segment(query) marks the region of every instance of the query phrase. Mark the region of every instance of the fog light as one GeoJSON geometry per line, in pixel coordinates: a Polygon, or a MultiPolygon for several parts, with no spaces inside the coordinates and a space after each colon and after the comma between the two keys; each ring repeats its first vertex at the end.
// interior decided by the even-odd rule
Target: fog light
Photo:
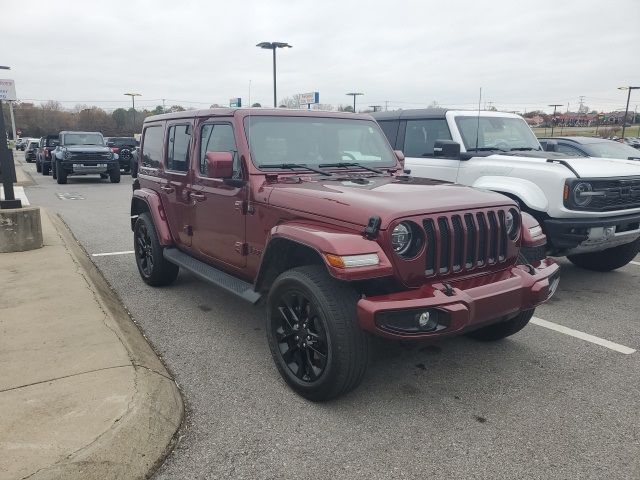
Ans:
{"type": "Polygon", "coordinates": [[[447,313],[436,309],[430,309],[428,310],[404,310],[380,312],[376,316],[376,324],[385,329],[401,333],[416,334],[432,332],[436,332],[446,328],[450,325],[450,318],[447,313]]]}

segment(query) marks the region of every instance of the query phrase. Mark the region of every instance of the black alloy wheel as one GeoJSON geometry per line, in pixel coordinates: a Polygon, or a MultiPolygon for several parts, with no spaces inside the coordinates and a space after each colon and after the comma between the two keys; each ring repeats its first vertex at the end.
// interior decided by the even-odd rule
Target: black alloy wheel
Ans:
{"type": "Polygon", "coordinates": [[[134,250],[137,267],[142,278],[146,283],[152,286],[165,286],[171,284],[176,278],[179,272],[179,267],[171,263],[165,259],[163,254],[164,248],[160,243],[152,220],[148,212],[144,212],[139,215],[134,226],[134,250]]]}
{"type": "Polygon", "coordinates": [[[277,342],[279,354],[291,373],[304,382],[313,382],[321,376],[326,368],[329,351],[326,332],[318,312],[304,292],[297,290],[287,290],[273,305],[273,321],[271,327],[277,342]]]}
{"type": "Polygon", "coordinates": [[[153,271],[153,253],[151,240],[149,234],[148,228],[146,224],[141,224],[136,233],[135,243],[136,251],[136,258],[141,271],[146,277],[150,277],[153,271]]]}
{"type": "Polygon", "coordinates": [[[293,268],[281,273],[272,284],[267,301],[266,334],[273,360],[284,381],[298,394],[311,401],[326,401],[340,396],[354,389],[361,381],[367,370],[369,355],[369,336],[360,327],[357,321],[356,305],[360,297],[351,284],[332,278],[323,265],[307,265],[293,268]]]}

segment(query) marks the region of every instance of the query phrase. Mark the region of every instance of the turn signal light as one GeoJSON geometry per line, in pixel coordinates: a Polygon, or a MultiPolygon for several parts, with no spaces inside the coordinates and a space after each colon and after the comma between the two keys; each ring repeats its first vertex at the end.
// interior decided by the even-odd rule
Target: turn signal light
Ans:
{"type": "Polygon", "coordinates": [[[373,253],[370,254],[342,256],[331,254],[324,254],[328,264],[336,268],[351,268],[379,265],[379,258],[377,254],[373,253]]]}

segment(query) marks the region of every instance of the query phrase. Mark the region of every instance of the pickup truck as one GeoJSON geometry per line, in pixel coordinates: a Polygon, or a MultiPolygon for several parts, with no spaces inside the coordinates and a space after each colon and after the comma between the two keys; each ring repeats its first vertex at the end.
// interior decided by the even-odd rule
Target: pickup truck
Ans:
{"type": "MultiPolygon", "coordinates": [[[[167,286],[176,280],[180,268],[248,302],[265,304],[267,338],[277,370],[292,389],[309,400],[322,401],[342,395],[357,386],[367,370],[370,335],[403,340],[428,340],[465,333],[481,340],[500,340],[525,328],[537,306],[552,296],[559,282],[559,267],[550,259],[524,260],[520,248],[533,249],[547,242],[537,222],[508,197],[491,192],[403,175],[400,152],[394,152],[371,116],[345,113],[272,109],[215,109],[165,114],[145,118],[130,213],[136,264],[142,280],[152,286],[167,286]]],[[[233,348],[249,348],[240,339],[233,348]]]]}
{"type": "MultiPolygon", "coordinates": [[[[414,176],[443,180],[498,192],[508,196],[518,203],[521,209],[537,219],[547,237],[546,254],[566,257],[578,267],[599,271],[610,271],[628,264],[640,251],[640,166],[637,161],[587,157],[581,158],[543,149],[536,137],[523,118],[515,114],[498,112],[437,109],[421,109],[373,113],[394,148],[405,152],[405,166],[414,176]]],[[[548,142],[548,150],[554,150],[554,142],[548,142]]]]}

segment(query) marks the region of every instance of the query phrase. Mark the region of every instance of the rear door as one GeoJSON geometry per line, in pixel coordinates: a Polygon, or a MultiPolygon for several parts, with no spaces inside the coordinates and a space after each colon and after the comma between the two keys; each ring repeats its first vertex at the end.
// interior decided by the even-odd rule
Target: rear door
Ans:
{"type": "Polygon", "coordinates": [[[192,239],[192,227],[191,217],[192,209],[190,204],[189,191],[191,180],[190,164],[191,158],[193,121],[182,119],[178,121],[167,123],[165,139],[165,153],[163,165],[164,181],[160,187],[162,200],[167,216],[169,227],[173,237],[178,239],[182,245],[190,246],[192,239]]]}
{"type": "Polygon", "coordinates": [[[199,139],[197,164],[193,168],[194,174],[191,197],[193,206],[193,251],[202,257],[237,268],[246,267],[246,250],[245,233],[247,187],[230,185],[222,179],[207,178],[206,151],[227,151],[232,153],[234,160],[234,179],[242,179],[245,175],[237,150],[233,127],[230,121],[220,121],[206,122],[199,127],[198,135],[199,139]]]}
{"type": "Polygon", "coordinates": [[[452,140],[451,134],[446,119],[442,118],[425,119],[406,120],[399,130],[397,144],[402,143],[400,148],[406,157],[405,164],[407,168],[411,169],[413,175],[420,177],[456,182],[460,159],[438,157],[434,155],[434,145],[436,140],[452,140]]]}

